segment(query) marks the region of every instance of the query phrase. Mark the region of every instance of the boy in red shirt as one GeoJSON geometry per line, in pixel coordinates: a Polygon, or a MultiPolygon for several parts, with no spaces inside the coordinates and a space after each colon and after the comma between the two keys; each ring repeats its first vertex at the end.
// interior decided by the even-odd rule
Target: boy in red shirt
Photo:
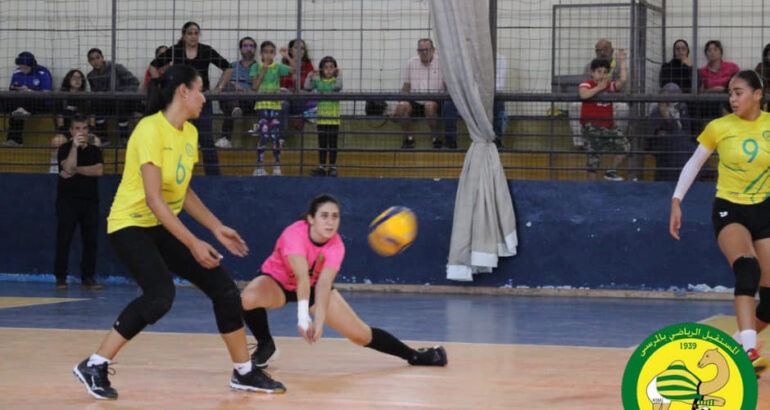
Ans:
{"type": "MultiPolygon", "coordinates": [[[[582,104],[580,121],[586,149],[589,152],[586,165],[588,169],[588,180],[597,180],[596,170],[600,167],[600,152],[605,151],[616,152],[612,164],[612,168],[605,171],[604,178],[611,181],[623,181],[622,177],[618,176],[616,169],[627,157],[630,150],[630,144],[628,140],[614,124],[612,102],[604,102],[584,101],[582,104]]],[[[620,65],[620,78],[616,81],[610,81],[608,74],[610,66],[609,60],[595,59],[590,64],[592,78],[584,80],[579,86],[579,95],[582,100],[588,100],[603,92],[611,93],[620,91],[627,81],[626,55],[624,49],[618,50],[620,65]]]]}

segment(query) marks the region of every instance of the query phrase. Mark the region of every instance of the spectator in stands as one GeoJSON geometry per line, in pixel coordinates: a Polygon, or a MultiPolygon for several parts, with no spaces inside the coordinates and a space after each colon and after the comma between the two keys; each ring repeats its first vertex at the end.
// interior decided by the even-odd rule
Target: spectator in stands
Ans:
{"type": "MultiPolygon", "coordinates": [[[[197,70],[203,81],[203,92],[208,91],[210,87],[208,72],[210,64],[220,68],[223,72],[218,83],[212,91],[217,92],[222,91],[229,81],[233,70],[228,61],[224,58],[213,48],[199,41],[201,31],[197,23],[190,21],[183,25],[182,36],[178,42],[151,62],[150,70],[152,78],[157,78],[159,74],[158,69],[170,63],[190,65],[197,70]]],[[[198,129],[199,137],[199,142],[203,156],[204,168],[206,175],[219,175],[218,156],[214,148],[213,131],[213,112],[211,99],[207,98],[199,117],[191,122],[198,129]]]]}
{"type": "Polygon", "coordinates": [[[579,86],[579,96],[583,101],[581,111],[582,136],[585,140],[586,149],[589,153],[587,158],[588,180],[597,180],[596,170],[600,167],[600,152],[605,151],[615,152],[612,164],[612,168],[605,171],[604,178],[611,181],[620,181],[624,179],[618,175],[616,169],[627,156],[630,149],[629,141],[615,124],[613,117],[613,102],[604,102],[586,101],[603,92],[612,93],[620,91],[627,81],[626,53],[621,48],[619,52],[620,64],[620,77],[616,82],[609,79],[610,64],[608,60],[602,59],[595,59],[591,62],[592,78],[583,81],[579,86]]]}
{"type": "MultiPolygon", "coordinates": [[[[690,154],[697,146],[690,133],[688,108],[686,104],[681,102],[660,102],[654,105],[648,117],[647,124],[649,128],[648,133],[650,137],[648,147],[656,159],[655,181],[674,181],[678,179],[679,171],[685,164],[689,158],[690,154]]],[[[671,82],[664,85],[661,91],[662,94],[681,94],[681,90],[676,83],[671,82]]]]}
{"type": "MultiPolygon", "coordinates": [[[[149,65],[145,73],[144,81],[142,85],[142,92],[146,92],[148,84],[152,78],[149,65]]],[[[156,48],[154,55],[154,58],[157,58],[168,50],[168,47],[164,45],[161,45],[156,48]]],[[[170,62],[156,69],[161,76],[171,65],[171,62],[170,62]]]]}
{"type": "MultiPolygon", "coordinates": [[[[16,56],[15,63],[18,67],[13,73],[8,90],[21,93],[52,90],[52,80],[50,72],[46,67],[39,65],[31,52],[25,51],[16,56]]],[[[46,107],[46,102],[39,100],[13,100],[2,105],[7,109],[12,110],[9,122],[7,140],[3,143],[3,147],[15,147],[23,145],[23,139],[24,119],[30,116],[35,111],[45,111],[46,107]]]]}
{"type": "Polygon", "coordinates": [[[58,152],[59,173],[56,204],[57,226],[54,271],[56,278],[56,289],[66,289],[70,247],[76,226],[80,225],[82,245],[81,270],[81,286],[86,289],[98,289],[102,288],[95,280],[95,270],[99,216],[98,193],[98,179],[103,173],[103,163],[101,151],[89,137],[88,118],[78,115],[71,119],[68,135],[68,141],[60,146],[58,152]]]}
{"type": "MultiPolygon", "coordinates": [[[[337,144],[340,122],[340,101],[319,101],[318,106],[317,128],[319,152],[319,167],[311,171],[310,176],[327,176],[334,177],[338,176],[336,168],[337,144]],[[326,164],[327,154],[329,159],[328,168],[326,164]]],[[[319,63],[319,69],[306,78],[304,88],[309,91],[315,91],[323,93],[339,92],[343,86],[343,81],[341,71],[338,67],[335,58],[326,55],[319,63]]]]}
{"type": "MultiPolygon", "coordinates": [[[[256,61],[256,51],[257,43],[253,38],[248,36],[240,39],[239,44],[240,60],[230,63],[233,73],[225,89],[226,91],[247,92],[252,92],[250,72],[251,67],[256,61]]],[[[254,114],[253,101],[242,99],[244,100],[220,100],[220,106],[224,114],[224,119],[222,125],[221,137],[216,141],[215,145],[219,148],[232,148],[232,144],[231,139],[234,126],[234,117],[241,117],[244,113],[249,114],[254,114]]]]}
{"type": "MultiPolygon", "coordinates": [[[[304,121],[302,117],[307,117],[312,118],[317,110],[317,103],[314,101],[284,101],[282,104],[282,126],[285,131],[302,129],[304,126],[304,121]],[[289,122],[290,116],[295,117],[289,122]]],[[[294,62],[294,56],[301,54],[300,73],[300,87],[303,86],[309,74],[315,70],[308,49],[304,40],[293,39],[288,44],[288,50],[289,56],[294,62]]],[[[285,90],[289,92],[295,92],[296,88],[296,74],[285,75],[280,78],[280,84],[281,90],[285,90]]],[[[281,64],[290,65],[296,70],[295,66],[291,64],[288,58],[282,58],[281,64]]],[[[303,92],[302,87],[299,92],[303,92]]]]}
{"type": "MultiPolygon", "coordinates": [[[[86,99],[76,99],[64,99],[60,101],[59,110],[55,119],[56,127],[60,133],[53,137],[51,143],[51,163],[50,172],[55,174],[59,173],[58,156],[58,148],[70,139],[65,135],[70,128],[72,118],[76,116],[83,116],[87,118],[89,123],[89,128],[95,127],[95,117],[91,114],[91,107],[90,100],[86,99]]],[[[68,72],[62,81],[60,91],[73,93],[86,91],[86,77],[79,69],[73,69],[68,72]]],[[[94,136],[94,145],[101,147],[101,138],[94,136]]]]}
{"type": "MultiPolygon", "coordinates": [[[[101,50],[97,48],[92,48],[87,52],[88,61],[93,69],[86,75],[92,92],[105,92],[112,91],[112,70],[113,63],[115,68],[115,91],[122,92],[136,92],[139,85],[138,79],[127,69],[123,65],[106,61],[101,50]]],[[[96,117],[96,131],[106,145],[109,140],[107,128],[107,119],[113,116],[117,118],[120,141],[122,145],[126,145],[130,133],[129,126],[129,116],[138,109],[138,102],[122,99],[100,100],[94,104],[94,113],[96,117]]]]}
{"type": "MultiPolygon", "coordinates": [[[[418,93],[447,92],[439,62],[439,57],[435,55],[435,49],[432,39],[424,38],[417,42],[418,55],[409,59],[404,74],[404,82],[401,91],[405,93],[413,92],[418,93]]],[[[438,136],[439,121],[435,119],[440,115],[439,102],[422,100],[420,101],[402,101],[398,103],[395,113],[395,117],[404,118],[401,122],[401,127],[405,135],[401,148],[414,148],[416,144],[414,138],[410,133],[412,122],[405,117],[424,117],[429,119],[429,125],[432,135],[433,148],[442,148],[443,142],[438,136]]]]}
{"type": "Polygon", "coordinates": [[[689,57],[689,45],[686,40],[681,39],[674,41],[673,50],[673,57],[670,61],[663,64],[660,71],[659,78],[659,86],[662,87],[669,83],[675,83],[682,92],[689,93],[692,89],[692,62],[689,57]]]}
{"type": "MultiPolygon", "coordinates": [[[[770,43],[765,45],[762,54],[762,61],[756,65],[755,72],[759,73],[762,80],[765,95],[770,95],[770,43]]],[[[763,110],[768,111],[767,101],[766,100],[763,106],[763,110]]]]}
{"type": "MultiPolygon", "coordinates": [[[[284,141],[281,135],[281,129],[280,120],[282,108],[280,102],[275,100],[258,100],[254,106],[258,120],[254,125],[250,133],[258,136],[257,153],[257,167],[254,172],[253,176],[263,176],[268,175],[263,166],[265,147],[271,142],[274,156],[274,162],[273,175],[278,176],[282,174],[280,166],[280,150],[284,141]]],[[[294,73],[294,62],[286,47],[281,48],[280,52],[283,57],[287,59],[290,65],[274,62],[276,46],[272,41],[263,41],[260,46],[261,62],[252,65],[250,76],[252,80],[252,88],[259,93],[274,93],[280,91],[280,77],[294,73]]]]}
{"type": "MultiPolygon", "coordinates": [[[[442,112],[445,122],[444,126],[445,146],[450,149],[457,149],[457,122],[459,119],[457,109],[451,99],[445,101],[442,108],[442,112]]],[[[495,138],[493,141],[498,148],[502,148],[503,144],[501,139],[506,120],[505,105],[503,101],[494,100],[493,109],[493,129],[495,133],[495,138]]],[[[503,92],[505,88],[507,65],[505,57],[498,53],[496,56],[496,75],[495,92],[503,92]]]]}
{"type": "MultiPolygon", "coordinates": [[[[722,60],[724,52],[720,40],[711,40],[706,43],[704,49],[707,59],[707,64],[698,70],[700,92],[705,93],[726,93],[728,83],[731,77],[740,71],[739,67],[734,63],[722,60]]],[[[706,122],[724,115],[723,107],[727,104],[707,102],[699,104],[699,117],[706,122]]]]}

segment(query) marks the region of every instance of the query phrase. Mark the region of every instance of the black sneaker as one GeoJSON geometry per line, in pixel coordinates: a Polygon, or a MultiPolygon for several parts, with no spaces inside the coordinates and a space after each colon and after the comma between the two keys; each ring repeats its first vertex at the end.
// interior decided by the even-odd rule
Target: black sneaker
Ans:
{"type": "Polygon", "coordinates": [[[321,167],[319,167],[310,171],[310,176],[317,177],[322,177],[327,175],[326,172],[325,168],[321,167]]]}
{"type": "Polygon", "coordinates": [[[251,360],[252,364],[255,368],[262,369],[266,368],[270,362],[277,359],[280,355],[280,351],[276,347],[273,341],[269,343],[258,343],[255,350],[251,355],[251,360]]]}
{"type": "Polygon", "coordinates": [[[114,374],[114,370],[110,368],[108,363],[104,363],[96,366],[87,366],[89,358],[87,358],[73,368],[73,374],[84,384],[91,395],[98,399],[109,399],[113,400],[118,398],[118,392],[112,387],[108,378],[108,374],[114,374]]]}
{"type": "Polygon", "coordinates": [[[449,149],[457,149],[457,142],[455,141],[447,141],[446,144],[446,148],[449,149]]]}
{"type": "Polygon", "coordinates": [[[338,175],[338,173],[335,167],[333,167],[329,169],[328,174],[329,177],[337,177],[338,175]]]}
{"type": "Polygon", "coordinates": [[[412,365],[431,366],[445,366],[447,363],[447,355],[445,350],[441,345],[429,348],[420,348],[415,351],[418,353],[407,362],[412,365]]]}
{"type": "Polygon", "coordinates": [[[91,290],[97,290],[102,289],[102,285],[97,283],[93,278],[83,278],[81,283],[81,287],[84,289],[91,290]]]}
{"type": "Polygon", "coordinates": [[[253,370],[245,375],[241,375],[235,370],[233,370],[230,383],[230,387],[235,390],[246,391],[252,391],[268,393],[285,393],[286,389],[282,383],[272,379],[267,373],[260,369],[251,369],[253,370]]]}
{"type": "Polygon", "coordinates": [[[442,148],[443,144],[442,140],[441,140],[437,138],[433,138],[432,143],[434,149],[438,149],[442,148]]]}
{"type": "Polygon", "coordinates": [[[57,278],[56,281],[55,289],[58,290],[64,290],[68,289],[68,284],[65,278],[57,278]]]}
{"type": "Polygon", "coordinates": [[[414,138],[410,135],[408,135],[404,140],[401,147],[403,149],[410,149],[415,148],[416,144],[414,138]]]}

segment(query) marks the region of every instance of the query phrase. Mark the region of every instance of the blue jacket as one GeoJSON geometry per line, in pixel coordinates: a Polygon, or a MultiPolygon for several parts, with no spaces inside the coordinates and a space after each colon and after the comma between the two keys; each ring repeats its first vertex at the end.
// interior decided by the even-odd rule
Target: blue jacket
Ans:
{"type": "Polygon", "coordinates": [[[48,69],[41,65],[37,65],[32,68],[32,72],[28,75],[26,75],[17,68],[13,73],[9,87],[10,90],[12,85],[20,86],[27,86],[29,89],[37,91],[52,91],[52,78],[48,69]]]}

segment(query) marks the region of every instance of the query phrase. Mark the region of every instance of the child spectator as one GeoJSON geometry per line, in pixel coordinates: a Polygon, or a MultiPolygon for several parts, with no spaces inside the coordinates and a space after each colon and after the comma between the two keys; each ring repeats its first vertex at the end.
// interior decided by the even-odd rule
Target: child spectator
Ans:
{"type": "MultiPolygon", "coordinates": [[[[319,167],[311,171],[311,176],[324,176],[337,177],[337,172],[336,168],[337,142],[340,123],[340,101],[320,101],[317,106],[318,110],[317,127],[319,151],[319,167]],[[327,150],[328,152],[329,164],[328,171],[326,167],[327,150]]],[[[318,71],[314,71],[305,80],[304,89],[310,91],[315,90],[322,93],[337,92],[341,90],[343,86],[342,75],[335,59],[329,55],[320,60],[318,71]]]]}
{"type": "MultiPolygon", "coordinates": [[[[279,100],[267,100],[265,101],[257,101],[254,106],[258,121],[249,132],[259,136],[257,147],[257,167],[254,172],[253,176],[263,176],[267,175],[263,165],[265,147],[268,142],[272,142],[275,163],[272,175],[281,176],[280,161],[280,151],[283,141],[280,135],[280,125],[281,105],[279,100]]],[[[280,77],[294,72],[293,60],[284,46],[280,51],[281,55],[287,59],[291,65],[289,66],[274,61],[276,50],[275,44],[270,41],[263,41],[260,46],[261,62],[252,65],[250,76],[252,80],[252,88],[259,93],[274,93],[280,90],[280,77]]]]}
{"type": "MultiPolygon", "coordinates": [[[[605,151],[616,152],[612,164],[612,168],[605,171],[604,178],[611,181],[623,181],[622,177],[618,176],[616,169],[627,156],[630,149],[630,143],[613,121],[613,104],[609,102],[603,102],[583,101],[581,111],[582,135],[585,141],[585,149],[589,152],[587,160],[588,180],[597,180],[596,170],[600,167],[600,152],[605,151]]],[[[579,86],[579,95],[582,100],[587,100],[603,92],[611,93],[621,91],[627,80],[626,55],[624,50],[620,48],[619,53],[621,69],[620,78],[616,81],[610,81],[608,74],[610,66],[609,60],[599,59],[594,59],[590,66],[592,78],[583,81],[579,86]]]]}

